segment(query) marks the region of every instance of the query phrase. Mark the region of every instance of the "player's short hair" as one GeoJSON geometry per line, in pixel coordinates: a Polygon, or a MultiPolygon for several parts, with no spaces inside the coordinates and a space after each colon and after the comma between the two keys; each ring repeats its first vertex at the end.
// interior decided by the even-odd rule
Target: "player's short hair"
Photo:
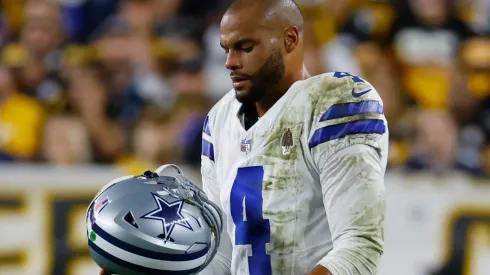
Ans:
{"type": "Polygon", "coordinates": [[[304,20],[304,16],[300,6],[299,5],[295,0],[290,0],[296,8],[299,13],[300,14],[302,19],[304,20]]]}
{"type": "MultiPolygon", "coordinates": [[[[280,21],[286,22],[290,25],[297,26],[300,36],[303,37],[304,26],[304,19],[303,14],[299,5],[295,0],[254,0],[261,4],[261,8],[263,8],[263,11],[266,18],[275,18],[280,21]]],[[[231,10],[240,10],[250,5],[253,0],[235,0],[230,6],[227,12],[231,10]]]]}
{"type": "Polygon", "coordinates": [[[303,37],[304,26],[304,17],[301,9],[298,3],[294,0],[280,0],[282,1],[291,2],[291,3],[294,7],[295,8],[291,10],[288,15],[288,18],[290,18],[292,23],[297,27],[301,37],[303,37]]]}

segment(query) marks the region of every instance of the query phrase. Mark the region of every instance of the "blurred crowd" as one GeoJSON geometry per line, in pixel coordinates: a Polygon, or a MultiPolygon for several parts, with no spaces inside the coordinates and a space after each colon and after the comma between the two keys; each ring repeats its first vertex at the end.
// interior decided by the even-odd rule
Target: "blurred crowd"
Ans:
{"type": "MultiPolygon", "coordinates": [[[[199,166],[202,124],[208,111],[219,98],[231,89],[231,82],[224,66],[226,56],[219,45],[219,21],[230,0],[1,0],[0,6],[0,162],[42,162],[60,165],[95,163],[108,163],[120,165],[135,174],[162,163],[184,163],[199,166]]],[[[358,75],[371,82],[383,98],[391,136],[389,168],[410,171],[431,171],[437,173],[458,169],[476,177],[490,175],[490,0],[303,0],[298,1],[306,20],[305,34],[306,64],[311,74],[333,71],[343,71],[358,75]]]]}

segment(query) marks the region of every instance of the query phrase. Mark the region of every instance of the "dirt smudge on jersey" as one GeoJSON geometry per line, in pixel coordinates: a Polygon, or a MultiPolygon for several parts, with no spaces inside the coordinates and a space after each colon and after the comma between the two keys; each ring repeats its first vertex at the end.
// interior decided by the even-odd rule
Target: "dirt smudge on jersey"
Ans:
{"type": "Polygon", "coordinates": [[[270,220],[271,220],[276,223],[283,223],[296,220],[296,216],[297,216],[296,212],[292,209],[285,209],[287,210],[273,211],[267,210],[263,211],[263,214],[270,220]]]}
{"type": "Polygon", "coordinates": [[[271,222],[271,228],[275,234],[271,235],[271,240],[267,248],[267,253],[272,255],[277,258],[273,267],[273,274],[292,274],[293,260],[293,253],[294,249],[298,246],[295,241],[288,236],[284,231],[285,226],[283,223],[279,223],[271,222]]]}
{"type": "Polygon", "coordinates": [[[290,182],[291,184],[301,179],[298,175],[287,169],[275,169],[279,166],[271,166],[271,172],[269,173],[268,180],[264,181],[262,187],[263,190],[284,190],[291,186],[290,182]]]}
{"type": "Polygon", "coordinates": [[[285,258],[282,258],[278,260],[277,268],[276,266],[275,270],[276,271],[272,273],[277,274],[290,274],[290,272],[288,272],[288,268],[290,271],[291,268],[289,268],[288,267],[287,262],[285,258]]]}
{"type": "MultiPolygon", "coordinates": [[[[345,163],[346,173],[350,175],[348,180],[351,184],[340,187],[336,190],[336,196],[331,198],[330,203],[343,206],[349,213],[344,217],[350,217],[349,219],[345,219],[343,223],[356,230],[353,240],[357,243],[356,246],[365,248],[363,250],[369,258],[378,261],[382,251],[383,239],[383,226],[386,206],[384,185],[383,182],[378,181],[379,175],[372,174],[381,172],[369,168],[370,164],[369,160],[372,153],[364,152],[355,155],[348,163],[345,163]],[[352,200],[353,196],[357,199],[352,200]],[[360,197],[359,194],[365,194],[360,197]]],[[[339,217],[331,217],[335,219],[339,217]]],[[[336,213],[331,214],[336,216],[336,213]]]]}
{"type": "Polygon", "coordinates": [[[277,179],[273,181],[265,181],[264,180],[262,189],[265,190],[281,190],[286,189],[288,185],[287,183],[287,179],[283,178],[281,179],[277,179]]]}
{"type": "Polygon", "coordinates": [[[352,97],[351,93],[352,89],[367,89],[371,87],[368,83],[357,82],[353,82],[351,77],[344,77],[340,78],[329,76],[320,75],[310,79],[311,83],[308,89],[310,100],[313,104],[313,121],[318,121],[323,113],[334,104],[352,102],[365,100],[362,98],[356,99],[352,97]]]}

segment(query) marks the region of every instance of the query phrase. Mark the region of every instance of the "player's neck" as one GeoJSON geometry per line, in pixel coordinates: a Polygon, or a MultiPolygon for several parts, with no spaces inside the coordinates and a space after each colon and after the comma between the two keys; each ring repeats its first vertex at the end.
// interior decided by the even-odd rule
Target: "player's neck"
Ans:
{"type": "Polygon", "coordinates": [[[304,69],[298,70],[294,73],[289,75],[285,75],[281,82],[275,87],[270,89],[272,90],[263,99],[256,103],[256,107],[258,116],[261,117],[284,95],[295,82],[306,79],[310,74],[304,69]]]}

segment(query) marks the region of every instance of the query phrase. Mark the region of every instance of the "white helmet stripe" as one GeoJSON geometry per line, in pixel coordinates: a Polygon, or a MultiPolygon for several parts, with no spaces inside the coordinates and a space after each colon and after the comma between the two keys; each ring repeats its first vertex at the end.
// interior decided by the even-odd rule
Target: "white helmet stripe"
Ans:
{"type": "Polygon", "coordinates": [[[193,260],[185,261],[169,261],[153,259],[138,255],[132,253],[117,247],[108,242],[101,237],[97,235],[93,243],[97,246],[108,253],[120,259],[133,264],[142,266],[148,268],[163,270],[175,271],[179,271],[197,268],[205,262],[207,258],[207,254],[199,258],[193,260]]]}

